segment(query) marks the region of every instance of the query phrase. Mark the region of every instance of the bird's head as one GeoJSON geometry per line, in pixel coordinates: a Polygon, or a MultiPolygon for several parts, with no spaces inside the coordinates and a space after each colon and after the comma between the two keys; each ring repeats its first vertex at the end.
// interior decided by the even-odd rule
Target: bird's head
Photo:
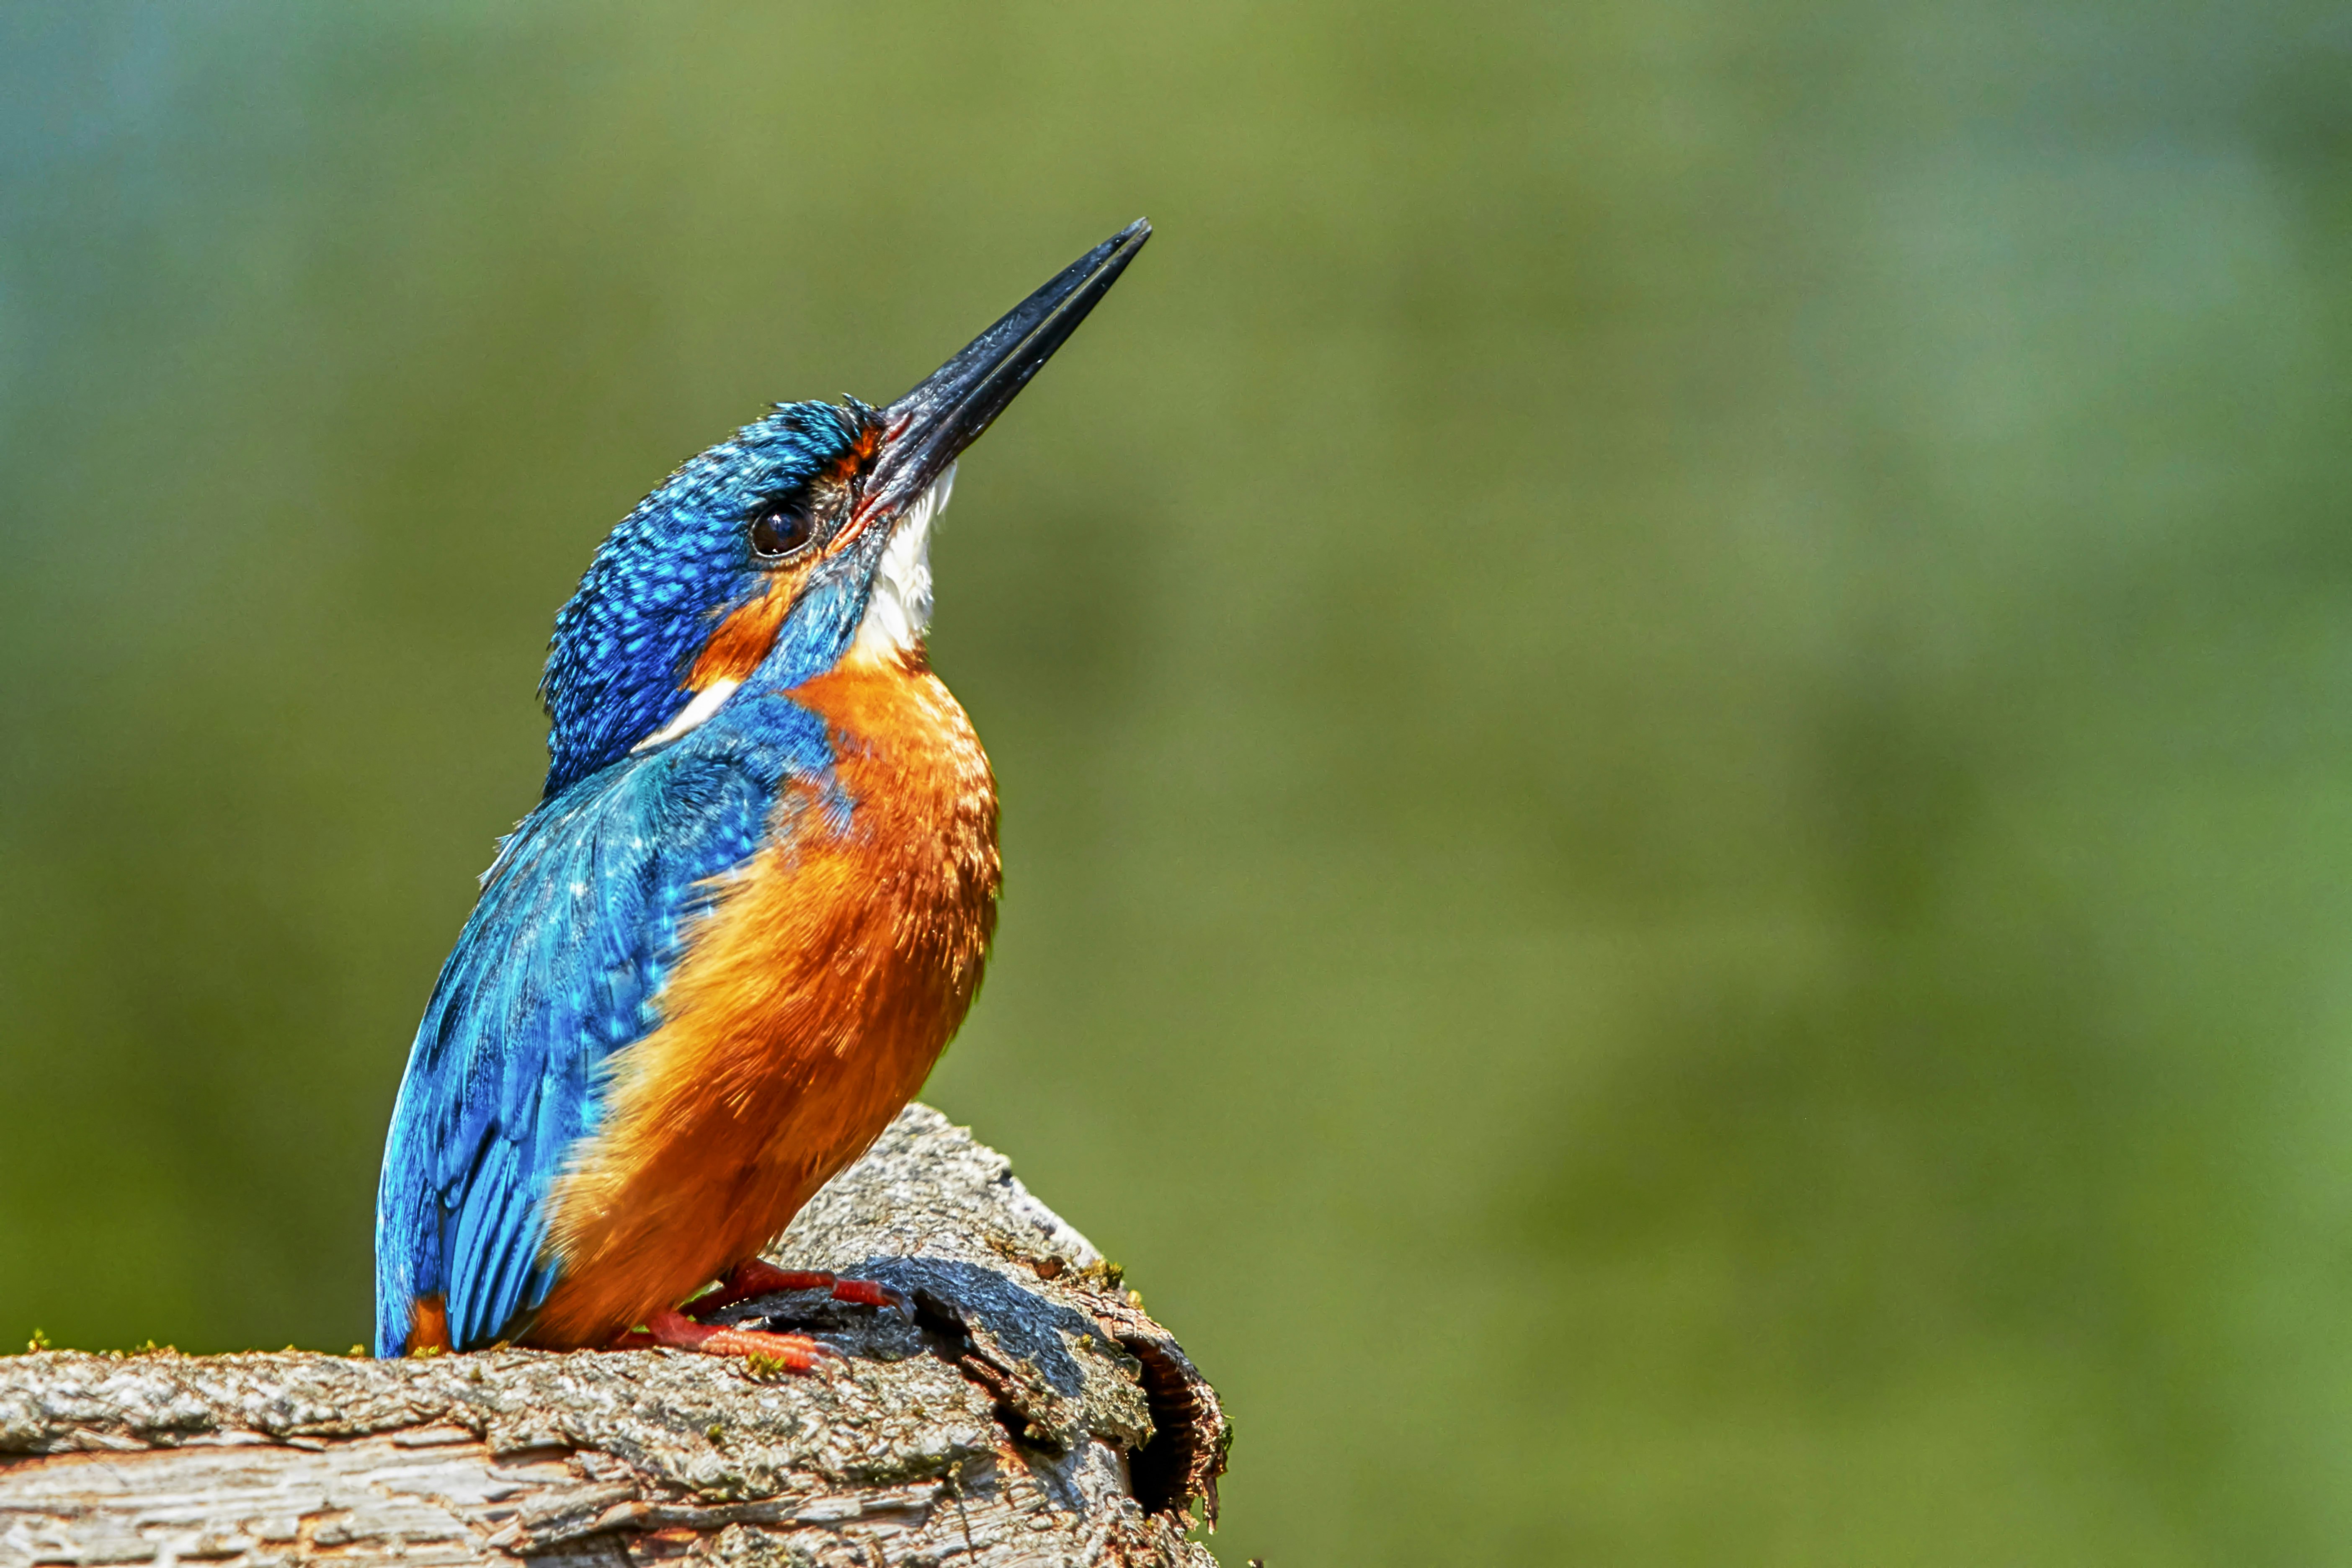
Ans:
{"type": "Polygon", "coordinates": [[[557,620],[541,692],[551,720],[548,795],[635,751],[664,743],[713,716],[755,670],[788,689],[856,658],[894,658],[919,648],[931,612],[929,533],[952,484],[954,463],[1079,324],[1150,237],[1140,219],[1066,268],[900,399],[880,409],[853,400],[786,404],[687,462],[614,529],[557,620]]]}

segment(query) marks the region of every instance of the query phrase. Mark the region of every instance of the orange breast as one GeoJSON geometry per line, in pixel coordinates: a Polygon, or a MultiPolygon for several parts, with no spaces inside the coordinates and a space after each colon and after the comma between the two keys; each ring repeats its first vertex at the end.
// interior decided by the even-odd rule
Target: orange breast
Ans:
{"type": "Polygon", "coordinates": [[[844,833],[811,791],[780,802],[772,841],[726,888],[664,989],[662,1026],[616,1058],[603,1126],[551,1194],[550,1248],[562,1262],[562,1276],[526,1338],[551,1347],[597,1344],[676,1302],[769,1243],[822,1184],[860,1153],[915,1093],[965,1014],[981,977],[1000,882],[993,779],[966,715],[918,655],[900,662],[834,671],[793,693],[829,723],[852,817],[844,833]]]}

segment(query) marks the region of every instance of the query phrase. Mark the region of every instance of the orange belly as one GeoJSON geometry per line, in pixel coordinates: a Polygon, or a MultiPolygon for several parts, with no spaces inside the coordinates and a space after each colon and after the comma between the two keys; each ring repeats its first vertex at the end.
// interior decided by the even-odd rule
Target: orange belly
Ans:
{"type": "Polygon", "coordinates": [[[793,697],[829,722],[851,817],[845,832],[812,791],[782,801],[772,841],[726,887],[664,988],[660,1026],[615,1058],[603,1122],[551,1194],[549,1250],[562,1262],[562,1278],[524,1338],[551,1347],[599,1345],[761,1251],[824,1183],[859,1154],[916,1092],[965,1014],[981,978],[1000,883],[994,791],[987,761],[961,708],[918,656],[900,663],[839,669],[797,689],[793,697]]]}

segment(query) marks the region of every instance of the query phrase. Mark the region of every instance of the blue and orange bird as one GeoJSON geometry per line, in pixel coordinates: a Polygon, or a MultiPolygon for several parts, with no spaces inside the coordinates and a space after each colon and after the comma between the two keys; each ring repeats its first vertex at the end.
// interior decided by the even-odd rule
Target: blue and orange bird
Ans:
{"type": "Polygon", "coordinates": [[[823,1184],[859,1154],[917,1091],[972,1001],[992,932],[1000,876],[992,773],[965,713],[927,665],[930,533],[959,458],[1093,309],[1150,237],[1140,220],[1076,261],[893,405],[789,403],[686,463],[616,526],[557,617],[541,693],[551,721],[551,764],[540,805],[503,840],[415,1036],[388,1135],[377,1207],[377,1355],[477,1348],[506,1340],[558,1349],[645,1342],[770,1357],[806,1371],[824,1349],[804,1337],[712,1328],[695,1315],[768,1289],[828,1287],[843,1300],[886,1303],[884,1287],[766,1265],[760,1255],[823,1184]]]}

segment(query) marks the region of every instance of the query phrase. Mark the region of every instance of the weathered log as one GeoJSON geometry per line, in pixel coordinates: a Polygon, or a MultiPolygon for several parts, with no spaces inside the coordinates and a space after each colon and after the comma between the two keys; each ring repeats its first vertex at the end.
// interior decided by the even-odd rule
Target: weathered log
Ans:
{"type": "Polygon", "coordinates": [[[45,1352],[0,1359],[0,1564],[213,1562],[232,1563],[593,1564],[605,1568],[689,1556],[745,1565],[1127,1563],[1213,1568],[1207,1552],[1186,1538],[1196,1504],[1212,1519],[1229,1431],[1213,1391],[1092,1246],[1027,1192],[999,1155],[918,1105],[801,1215],[775,1251],[780,1261],[885,1280],[915,1302],[913,1319],[804,1296],[762,1298],[730,1310],[730,1320],[814,1333],[848,1353],[814,1376],[766,1375],[742,1363],[660,1350],[557,1354],[514,1349],[391,1363],[292,1351],[215,1356],[45,1352]]]}

